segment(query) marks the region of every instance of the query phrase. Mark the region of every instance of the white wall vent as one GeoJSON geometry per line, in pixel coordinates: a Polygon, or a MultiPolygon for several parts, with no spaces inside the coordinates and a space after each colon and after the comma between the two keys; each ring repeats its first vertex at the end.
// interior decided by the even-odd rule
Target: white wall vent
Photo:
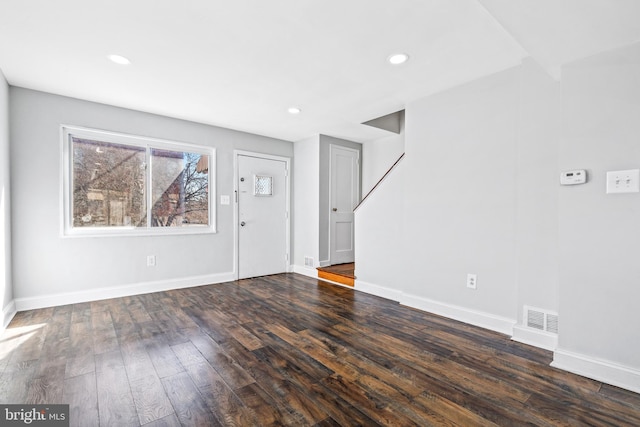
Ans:
{"type": "Polygon", "coordinates": [[[314,265],[313,258],[311,257],[305,256],[304,261],[306,267],[313,267],[314,265]]]}
{"type": "Polygon", "coordinates": [[[558,332],[558,316],[557,314],[547,313],[547,331],[553,333],[557,334],[558,332]]]}
{"type": "Polygon", "coordinates": [[[531,328],[539,329],[540,330],[544,330],[544,320],[545,316],[543,312],[533,309],[528,309],[526,319],[526,325],[531,328]]]}
{"type": "Polygon", "coordinates": [[[527,327],[556,334],[558,333],[558,314],[551,311],[528,306],[524,306],[524,320],[523,322],[527,327]]]}

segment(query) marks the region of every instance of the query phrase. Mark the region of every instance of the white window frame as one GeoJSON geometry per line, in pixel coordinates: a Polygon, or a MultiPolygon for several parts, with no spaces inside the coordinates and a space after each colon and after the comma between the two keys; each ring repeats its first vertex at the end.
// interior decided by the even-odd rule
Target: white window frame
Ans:
{"type": "Polygon", "coordinates": [[[168,235],[205,234],[216,233],[216,149],[211,147],[114,132],[67,125],[61,125],[61,136],[62,152],[61,167],[62,172],[61,187],[61,216],[62,222],[61,233],[63,237],[128,236],[149,236],[168,235]],[[146,167],[145,190],[147,217],[147,227],[123,226],[97,227],[73,227],[73,180],[72,171],[73,157],[71,137],[77,137],[104,142],[146,148],[146,165],[151,165],[151,150],[155,149],[190,152],[209,156],[208,174],[209,178],[208,217],[208,225],[196,225],[185,227],[154,227],[150,226],[152,202],[151,179],[151,167],[146,167]]]}

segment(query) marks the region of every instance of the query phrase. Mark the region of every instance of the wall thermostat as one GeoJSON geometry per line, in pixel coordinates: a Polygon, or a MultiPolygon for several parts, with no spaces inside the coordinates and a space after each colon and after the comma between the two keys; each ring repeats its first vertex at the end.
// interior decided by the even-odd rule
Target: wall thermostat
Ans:
{"type": "Polygon", "coordinates": [[[562,185],[573,185],[582,184],[586,183],[586,170],[572,170],[570,171],[565,171],[561,172],[560,183],[562,185]]]}

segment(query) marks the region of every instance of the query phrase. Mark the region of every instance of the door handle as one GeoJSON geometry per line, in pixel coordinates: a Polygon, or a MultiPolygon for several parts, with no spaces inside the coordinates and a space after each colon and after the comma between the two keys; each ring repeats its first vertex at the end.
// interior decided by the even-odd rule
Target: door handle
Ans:
{"type": "Polygon", "coordinates": [[[243,220],[240,224],[243,228],[246,224],[243,220]]]}
{"type": "Polygon", "coordinates": [[[333,208],[332,210],[333,212],[337,212],[337,208],[333,208]]]}

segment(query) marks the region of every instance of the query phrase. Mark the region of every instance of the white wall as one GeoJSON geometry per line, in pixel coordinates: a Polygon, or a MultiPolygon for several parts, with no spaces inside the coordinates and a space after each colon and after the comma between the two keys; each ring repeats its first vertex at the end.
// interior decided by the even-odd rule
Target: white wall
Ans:
{"type": "Polygon", "coordinates": [[[11,87],[11,159],[13,238],[13,276],[16,304],[25,308],[45,304],[57,304],[70,300],[121,294],[229,280],[233,278],[233,205],[221,205],[216,201],[218,233],[205,235],[159,236],[139,237],[63,238],[60,233],[61,215],[61,157],[60,124],[75,125],[215,147],[217,151],[217,195],[233,195],[233,149],[240,149],[290,157],[293,153],[292,143],[215,127],[18,88],[11,87]],[[146,255],[157,255],[157,267],[146,267],[146,255]],[[48,295],[62,295],[62,298],[43,298],[48,295]],[[118,289],[110,294],[103,289],[118,289]]]}
{"type": "Polygon", "coordinates": [[[293,224],[293,262],[295,271],[305,274],[313,275],[317,273],[312,269],[319,265],[319,227],[319,165],[320,139],[318,135],[308,139],[294,143],[293,178],[293,209],[294,213],[293,224]],[[314,261],[314,267],[305,269],[304,257],[312,257],[314,261]]]}
{"type": "Polygon", "coordinates": [[[640,43],[631,46],[578,61],[563,68],[562,79],[563,103],[563,134],[559,157],[560,169],[586,168],[590,176],[590,183],[581,186],[561,188],[559,202],[560,250],[560,288],[559,301],[561,317],[559,347],[554,364],[594,377],[611,375],[623,368],[629,368],[618,379],[618,385],[640,391],[640,339],[638,318],[640,297],[640,193],[605,195],[605,178],[608,171],[640,168],[640,43]]]}
{"type": "Polygon", "coordinates": [[[402,284],[398,279],[403,271],[407,253],[402,250],[404,242],[403,206],[405,202],[405,163],[403,159],[385,178],[376,189],[362,203],[355,212],[355,228],[356,244],[355,263],[356,269],[355,274],[357,278],[356,289],[395,300],[401,300],[402,284]]]}
{"type": "Polygon", "coordinates": [[[382,177],[404,152],[404,125],[399,135],[393,135],[373,141],[361,144],[363,148],[362,171],[362,193],[363,197],[371,190],[382,177]]]}
{"type": "Polygon", "coordinates": [[[383,185],[374,193],[379,209],[365,209],[358,215],[372,215],[360,219],[356,244],[366,236],[369,245],[374,245],[373,236],[382,236],[380,228],[390,213],[381,207],[393,202],[404,211],[403,243],[397,247],[405,262],[395,280],[378,266],[386,262],[389,250],[368,250],[358,255],[358,279],[366,279],[362,290],[393,298],[409,305],[514,335],[516,339],[554,348],[554,366],[640,393],[640,340],[637,332],[640,271],[638,244],[640,240],[640,193],[605,195],[605,177],[608,170],[640,169],[640,43],[622,49],[604,53],[564,66],[560,82],[549,77],[530,59],[519,66],[407,105],[404,170],[404,203],[398,203],[393,185],[383,185]],[[551,341],[521,324],[523,304],[559,313],[559,335],[551,341]],[[574,169],[586,169],[590,180],[583,186],[559,186],[559,172],[574,169]],[[478,273],[477,291],[465,288],[465,273],[478,273]]]}
{"type": "MultiPolygon", "coordinates": [[[[525,305],[552,312],[558,313],[558,199],[559,185],[558,148],[561,135],[561,85],[531,59],[526,59],[521,68],[519,90],[520,96],[518,107],[519,115],[518,124],[516,218],[517,258],[517,306],[519,323],[523,323],[523,309],[525,305]]],[[[544,339],[546,348],[553,349],[557,343],[557,337],[540,335],[532,337],[533,331],[518,325],[514,331],[514,338],[531,344],[533,339],[544,339]]]]}
{"type": "Polygon", "coordinates": [[[420,298],[495,316],[506,322],[516,318],[516,265],[515,248],[517,134],[516,130],[519,71],[517,67],[468,84],[412,103],[406,109],[406,178],[404,214],[406,266],[402,289],[408,294],[420,298]],[[477,274],[477,291],[466,287],[467,272],[477,274]]]}
{"type": "MultiPolygon", "coordinates": [[[[415,102],[406,108],[405,156],[402,185],[395,170],[372,195],[374,208],[365,203],[358,217],[356,246],[368,248],[357,259],[357,277],[375,291],[375,286],[383,287],[404,303],[511,334],[514,323],[522,324],[523,305],[528,305],[550,311],[558,311],[558,145],[560,137],[560,86],[531,60],[526,60],[522,65],[415,102]],[[385,250],[383,243],[394,238],[386,233],[387,228],[404,234],[395,251],[385,250]],[[477,274],[477,291],[466,288],[466,273],[477,274]],[[396,270],[393,275],[382,270],[389,260],[396,270]],[[399,230],[393,221],[403,223],[399,230]]],[[[523,331],[517,338],[536,344],[547,344],[548,337],[535,336],[535,331],[523,331]]]]}
{"type": "Polygon", "coordinates": [[[0,322],[0,330],[2,330],[8,323],[15,310],[13,304],[12,274],[11,265],[11,252],[10,179],[9,108],[9,87],[0,69],[0,308],[2,315],[0,322]]]}

